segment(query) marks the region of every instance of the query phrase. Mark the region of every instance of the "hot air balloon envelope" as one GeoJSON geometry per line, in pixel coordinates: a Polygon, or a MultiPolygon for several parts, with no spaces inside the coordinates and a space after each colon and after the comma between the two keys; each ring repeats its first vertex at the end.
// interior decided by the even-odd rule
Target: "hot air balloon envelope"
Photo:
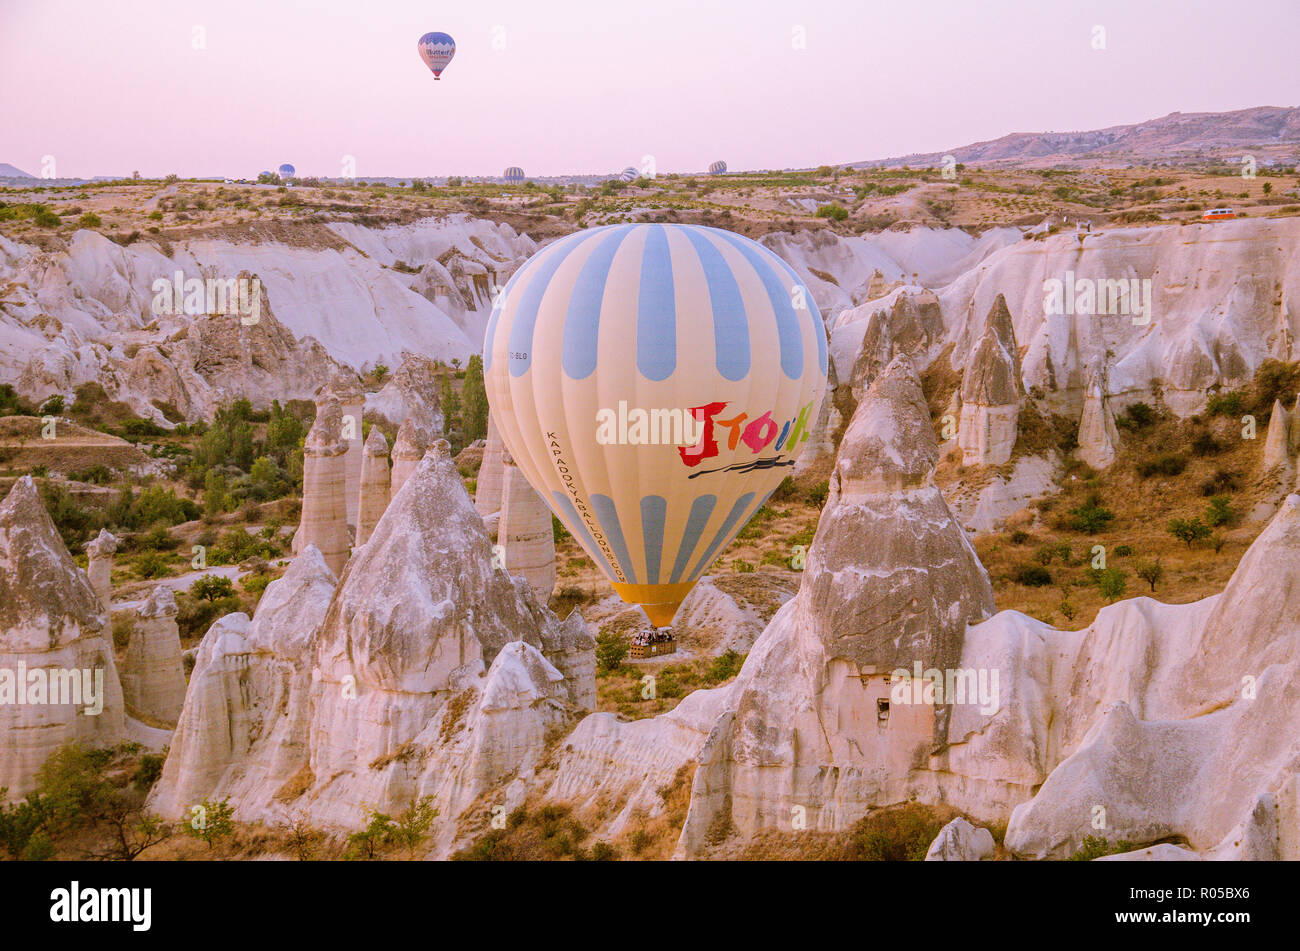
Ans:
{"type": "Polygon", "coordinates": [[[281,178],[286,179],[293,178],[296,172],[295,167],[291,164],[286,163],[280,165],[278,168],[278,174],[281,178]]]}
{"type": "Polygon", "coordinates": [[[455,53],[455,42],[451,36],[442,32],[430,32],[422,36],[418,42],[419,55],[428,68],[432,71],[436,80],[440,79],[441,73],[451,61],[455,53]]]}
{"type": "Polygon", "coordinates": [[[625,182],[631,182],[639,177],[639,172],[635,167],[630,166],[625,168],[624,168],[620,175],[621,180],[625,182]]]}
{"type": "Polygon", "coordinates": [[[828,377],[825,327],[804,282],[774,253],[747,238],[718,229],[682,224],[627,224],[585,229],[543,248],[514,274],[491,313],[484,344],[486,392],[499,432],[515,463],[626,601],[642,605],[655,625],[667,625],[693,585],[790,472],[818,416],[828,377]]]}
{"type": "Polygon", "coordinates": [[[524,181],[525,174],[522,168],[515,166],[509,166],[503,172],[503,179],[509,183],[516,183],[524,181]]]}
{"type": "Polygon", "coordinates": [[[719,160],[711,163],[708,168],[709,173],[713,175],[719,175],[727,173],[727,165],[725,161],[719,160]]]}

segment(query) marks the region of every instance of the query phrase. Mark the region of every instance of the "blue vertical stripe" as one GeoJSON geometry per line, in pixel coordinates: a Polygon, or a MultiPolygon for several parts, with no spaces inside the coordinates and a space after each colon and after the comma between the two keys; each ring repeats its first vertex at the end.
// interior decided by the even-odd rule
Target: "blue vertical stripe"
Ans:
{"type": "Polygon", "coordinates": [[[484,371],[491,367],[495,333],[500,317],[509,298],[510,292],[527,266],[527,262],[518,268],[508,281],[495,303],[486,329],[483,349],[484,371]]]}
{"type": "Polygon", "coordinates": [[[786,378],[797,379],[803,374],[803,345],[798,316],[794,309],[791,297],[791,290],[762,253],[755,249],[752,242],[738,235],[719,229],[709,229],[721,236],[739,250],[751,265],[763,284],[775,314],[781,353],[781,365],[786,378]]]}
{"type": "Polygon", "coordinates": [[[712,561],[720,547],[731,540],[740,527],[740,518],[754,497],[754,493],[750,492],[739,498],[735,503],[712,543],[697,563],[694,571],[689,575],[687,580],[694,580],[699,577],[712,561]]]}
{"type": "Polygon", "coordinates": [[[650,380],[661,381],[671,376],[676,366],[676,320],[674,287],[671,254],[668,243],[666,227],[657,224],[645,226],[649,231],[642,256],[638,302],[637,335],[637,365],[640,372],[650,380]]]}
{"type": "Polygon", "coordinates": [[[597,363],[600,315],[609,271],[613,258],[624,239],[634,226],[626,225],[608,230],[582,267],[570,297],[564,324],[562,344],[562,366],[566,375],[575,380],[585,379],[595,370],[597,363]]]}
{"type": "Polygon", "coordinates": [[[681,229],[691,242],[705,274],[713,317],[713,329],[715,341],[715,362],[718,372],[728,381],[739,381],[749,373],[751,360],[748,321],[740,289],[734,274],[717,248],[700,230],[692,226],[686,226],[681,229]]]}
{"type": "Polygon", "coordinates": [[[531,366],[533,335],[542,300],[556,271],[572,251],[586,238],[590,237],[590,233],[578,232],[560,241],[556,245],[544,252],[545,258],[532,267],[533,261],[525,265],[529,270],[528,279],[520,289],[520,301],[514,313],[510,328],[509,348],[512,354],[519,353],[524,355],[518,358],[512,356],[509,361],[510,373],[515,377],[523,375],[531,366]]]}
{"type": "Polygon", "coordinates": [[[812,319],[812,329],[817,343],[818,363],[821,373],[826,374],[828,370],[828,363],[826,333],[826,327],[811,292],[803,281],[786,261],[773,253],[776,260],[786,272],[794,285],[802,288],[809,315],[812,319]]]}
{"type": "Polygon", "coordinates": [[[714,509],[717,499],[715,495],[704,495],[698,497],[693,501],[675,561],[669,583],[679,583],[685,571],[687,561],[693,552],[714,509]]]}
{"type": "Polygon", "coordinates": [[[626,583],[638,584],[636,573],[630,557],[614,501],[607,495],[592,493],[592,505],[603,532],[609,542],[622,566],[626,583]]]}
{"type": "Polygon", "coordinates": [[[568,526],[577,533],[584,543],[585,550],[604,567],[608,577],[612,578],[616,576],[613,569],[578,514],[569,496],[561,491],[556,490],[551,493],[559,510],[566,516],[568,526]]]}
{"type": "Polygon", "coordinates": [[[665,498],[653,495],[644,497],[640,501],[643,534],[647,569],[647,584],[660,584],[660,573],[662,557],[664,527],[666,516],[667,502],[665,498]]]}

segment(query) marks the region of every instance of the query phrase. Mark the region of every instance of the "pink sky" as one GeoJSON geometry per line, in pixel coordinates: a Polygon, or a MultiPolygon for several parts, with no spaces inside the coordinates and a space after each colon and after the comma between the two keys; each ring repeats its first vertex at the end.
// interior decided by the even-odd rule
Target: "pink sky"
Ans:
{"type": "Polygon", "coordinates": [[[1124,0],[1120,2],[792,0],[636,0],[629,2],[487,0],[470,3],[243,0],[129,0],[113,3],[60,0],[0,0],[0,159],[38,175],[43,155],[54,155],[60,177],[141,173],[249,177],[289,160],[302,175],[339,176],[344,155],[354,156],[357,176],[497,175],[505,165],[520,165],[531,175],[609,172],[653,155],[659,171],[700,171],[718,157],[736,169],[799,167],[950,148],[1014,131],[1092,129],[1171,113],[1300,103],[1300,9],[1294,0],[1264,0],[1249,5],[1210,0],[1124,0]],[[430,30],[448,31],[457,41],[457,56],[437,84],[416,55],[417,37],[430,30]],[[1091,48],[1094,24],[1106,28],[1106,51],[1091,48]],[[799,27],[807,49],[792,48],[799,27]],[[193,48],[197,27],[207,48],[193,48]]]}

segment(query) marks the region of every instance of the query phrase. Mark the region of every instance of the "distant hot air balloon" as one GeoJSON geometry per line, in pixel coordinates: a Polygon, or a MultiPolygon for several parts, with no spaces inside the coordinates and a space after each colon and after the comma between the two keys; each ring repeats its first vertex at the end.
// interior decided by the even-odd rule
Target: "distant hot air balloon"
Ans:
{"type": "Polygon", "coordinates": [[[721,175],[727,173],[727,165],[725,161],[719,160],[711,163],[708,168],[709,175],[721,175]]]}
{"type": "Polygon", "coordinates": [[[484,345],[486,393],[503,442],[521,471],[628,603],[640,604],[655,625],[666,626],[693,585],[789,473],[817,418],[827,379],[827,341],[823,323],[807,287],[791,268],[767,248],[732,232],[683,224],[626,224],[584,229],[541,249],[512,276],[489,318],[484,345]]]}
{"type": "Polygon", "coordinates": [[[620,179],[625,182],[631,182],[639,177],[639,173],[636,167],[630,166],[625,168],[624,168],[620,174],[620,179]]]}
{"type": "Polygon", "coordinates": [[[428,68],[432,71],[436,80],[440,80],[441,73],[451,61],[455,54],[455,43],[451,35],[441,32],[430,32],[422,36],[418,42],[419,55],[428,68]]]}
{"type": "Polygon", "coordinates": [[[287,180],[293,178],[296,172],[295,168],[292,164],[284,163],[279,166],[277,171],[280,178],[287,180]]]}
{"type": "Polygon", "coordinates": [[[505,169],[503,173],[504,180],[508,183],[515,184],[524,181],[525,174],[522,168],[515,166],[510,166],[505,169]]]}

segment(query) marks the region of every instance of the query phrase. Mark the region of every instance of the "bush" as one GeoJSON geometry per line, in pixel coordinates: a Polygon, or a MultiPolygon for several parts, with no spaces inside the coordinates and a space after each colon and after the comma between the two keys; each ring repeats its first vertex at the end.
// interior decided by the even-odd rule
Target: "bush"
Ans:
{"type": "Polygon", "coordinates": [[[1113,602],[1123,595],[1127,586],[1126,572],[1114,567],[1110,567],[1105,569],[1095,570],[1093,580],[1099,591],[1108,601],[1113,602]]]}
{"type": "Polygon", "coordinates": [[[833,202],[818,207],[815,217],[832,220],[837,222],[846,220],[850,213],[841,205],[837,202],[833,202]]]}
{"type": "Polygon", "coordinates": [[[96,228],[102,226],[102,221],[100,217],[93,212],[87,212],[78,219],[78,226],[84,228],[96,228]]]}
{"type": "Polygon", "coordinates": [[[1193,543],[1208,538],[1212,531],[1198,518],[1190,519],[1173,519],[1168,523],[1167,530],[1169,534],[1184,542],[1189,549],[1193,543]]]}
{"type": "Polygon", "coordinates": [[[1206,524],[1211,527],[1228,526],[1236,520],[1236,513],[1232,508],[1229,496],[1218,495],[1212,498],[1206,511],[1205,520],[1206,524]]]}
{"type": "Polygon", "coordinates": [[[1186,468],[1187,460],[1185,456],[1175,453],[1166,453],[1149,460],[1141,462],[1137,465],[1137,474],[1143,478],[1149,478],[1156,475],[1172,477],[1180,475],[1186,468]]]}
{"type": "Polygon", "coordinates": [[[1143,402],[1138,402],[1128,407],[1116,420],[1117,425],[1121,428],[1133,430],[1141,430],[1148,426],[1154,421],[1156,416],[1155,411],[1151,406],[1143,402]]]}
{"type": "Polygon", "coordinates": [[[206,575],[199,578],[190,586],[189,593],[195,597],[210,602],[214,602],[222,598],[229,597],[234,594],[234,587],[230,578],[217,575],[206,575]]]}
{"type": "Polygon", "coordinates": [[[1093,535],[1104,530],[1111,521],[1115,518],[1114,513],[1102,506],[1099,494],[1091,493],[1082,505],[1078,506],[1070,511],[1071,516],[1070,525],[1074,530],[1093,535]]]}
{"type": "Polygon", "coordinates": [[[1240,476],[1236,471],[1219,468],[1211,476],[1202,481],[1200,488],[1203,496],[1209,496],[1238,490],[1240,486],[1240,476]]]}
{"type": "Polygon", "coordinates": [[[772,501],[786,501],[794,498],[797,492],[797,487],[793,478],[787,475],[778,485],[771,495],[772,501]]]}
{"type": "Polygon", "coordinates": [[[846,858],[865,861],[922,861],[943,824],[927,808],[913,804],[881,810],[859,821],[853,828],[850,841],[846,849],[846,858]]]}
{"type": "Polygon", "coordinates": [[[1207,413],[1212,416],[1217,415],[1232,417],[1237,417],[1243,413],[1245,404],[1241,394],[1235,391],[1231,391],[1224,393],[1211,395],[1207,404],[1207,413]]]}
{"type": "Polygon", "coordinates": [[[1160,581],[1163,575],[1163,568],[1159,560],[1149,562],[1144,562],[1139,564],[1136,569],[1136,573],[1138,577],[1147,582],[1150,586],[1151,591],[1155,592],[1157,583],[1160,581]]]}
{"type": "Polygon", "coordinates": [[[1068,858],[1069,861],[1089,861],[1106,856],[1131,851],[1136,847],[1130,841],[1121,839],[1112,847],[1104,837],[1096,836],[1086,836],[1083,841],[1082,847],[1068,858]]]}
{"type": "Polygon", "coordinates": [[[814,506],[820,508],[824,505],[829,493],[829,485],[828,481],[822,481],[809,489],[807,495],[809,503],[814,506]]]}
{"type": "Polygon", "coordinates": [[[1115,546],[1114,553],[1117,557],[1126,557],[1132,554],[1133,552],[1132,546],[1125,544],[1115,546]]]}
{"type": "Polygon", "coordinates": [[[40,408],[41,415],[58,415],[64,412],[64,399],[62,395],[57,394],[50,397],[44,402],[40,408]]]}
{"type": "Polygon", "coordinates": [[[627,639],[619,632],[607,629],[597,636],[595,650],[597,662],[602,669],[609,671],[618,669],[626,658],[630,649],[627,639]]]}
{"type": "Polygon", "coordinates": [[[1209,432],[1199,432],[1191,443],[1191,452],[1198,457],[1202,457],[1219,454],[1224,448],[1209,432]]]}
{"type": "Polygon", "coordinates": [[[1043,587],[1052,584],[1052,577],[1047,568],[1041,565],[1026,564],[1018,567],[1011,576],[1016,583],[1032,587],[1043,587]]]}

